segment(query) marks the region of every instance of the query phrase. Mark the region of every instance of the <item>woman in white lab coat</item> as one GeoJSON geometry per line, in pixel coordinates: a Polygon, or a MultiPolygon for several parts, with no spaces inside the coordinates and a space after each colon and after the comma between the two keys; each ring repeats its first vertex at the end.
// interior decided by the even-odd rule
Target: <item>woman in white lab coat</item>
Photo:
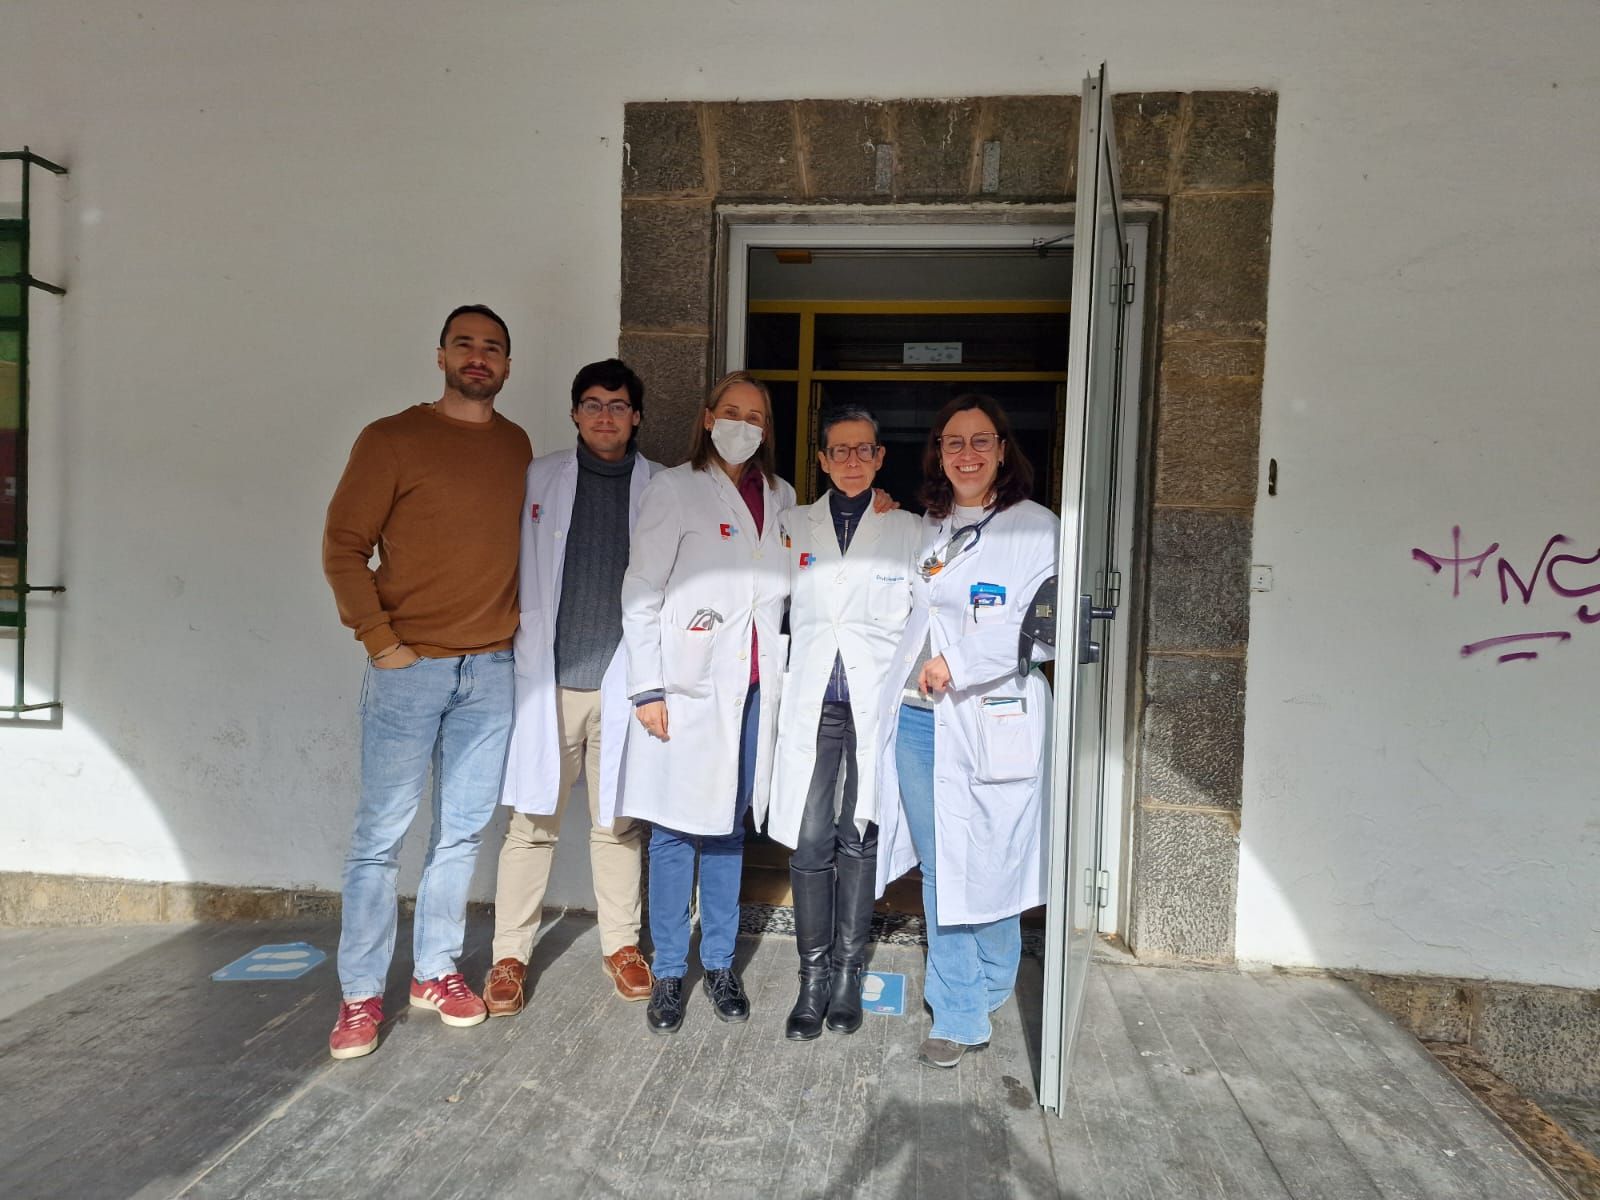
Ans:
{"type": "Polygon", "coordinates": [[[1050,718],[1050,689],[1039,671],[1018,677],[1019,628],[1035,592],[1056,571],[1058,520],[1050,511],[1028,499],[1032,469],[1013,441],[1005,413],[992,397],[970,394],[951,400],[935,419],[924,455],[924,542],[913,573],[914,607],[899,649],[905,690],[892,683],[884,697],[883,793],[900,801],[881,805],[879,888],[917,862],[921,864],[928,953],[924,995],[934,1021],[918,1056],[932,1067],[955,1067],[967,1048],[989,1041],[990,1016],[1011,994],[1021,953],[1019,913],[1044,902],[1044,757],[1050,718]]]}
{"type": "Polygon", "coordinates": [[[832,486],[817,502],[785,513],[782,520],[790,586],[790,666],[783,684],[784,706],[769,808],[768,834],[793,849],[790,865],[800,982],[799,997],[786,1022],[786,1037],[806,1041],[821,1035],[822,1026],[852,1034],[861,1024],[861,979],[866,960],[876,877],[878,708],[911,605],[910,573],[921,536],[919,519],[903,511],[875,512],[872,483],[884,460],[876,419],[862,409],[839,409],[823,417],[817,459],[832,486]]]}
{"type": "Polygon", "coordinates": [[[699,864],[700,955],[706,990],[721,1020],[744,1021],[749,1002],[733,965],[746,810],[764,816],[787,643],[780,629],[788,587],[778,516],[795,502],[793,488],[775,475],[770,399],[763,383],[743,371],[718,380],[696,420],[688,463],[656,474],[644,492],[622,587],[623,637],[628,656],[628,692],[636,707],[624,763],[623,812],[653,823],[649,854],[649,915],[656,978],[646,1016],[653,1032],[674,1033],[682,1022],[696,860],[699,864]]]}

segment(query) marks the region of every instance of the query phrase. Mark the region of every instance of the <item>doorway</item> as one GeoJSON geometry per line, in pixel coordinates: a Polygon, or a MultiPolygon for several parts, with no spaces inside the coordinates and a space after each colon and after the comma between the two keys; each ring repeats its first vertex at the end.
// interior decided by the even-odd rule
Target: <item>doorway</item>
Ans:
{"type": "MultiPolygon", "coordinates": [[[[721,295],[716,374],[739,367],[753,371],[772,391],[780,473],[792,483],[802,504],[821,494],[814,450],[819,415],[834,405],[857,404],[877,415],[888,454],[880,482],[905,508],[917,512],[923,445],[932,417],[950,397],[975,390],[996,396],[1011,417],[1020,447],[1035,467],[1035,500],[1059,507],[1073,277],[1071,210],[1060,208],[1005,212],[921,210],[925,223],[850,210],[752,206],[720,209],[721,295]]],[[[1105,759],[1105,819],[1102,825],[1099,933],[1120,934],[1126,927],[1131,784],[1124,754],[1131,708],[1129,666],[1136,632],[1128,620],[1107,629],[1108,741],[1105,759]]],[[[1119,430],[1116,504],[1122,576],[1130,579],[1139,483],[1143,338],[1139,321],[1132,321],[1122,350],[1128,410],[1119,430]]],[[[787,848],[753,837],[747,848],[746,903],[787,904],[787,848]]],[[[1131,222],[1127,229],[1129,260],[1135,264],[1131,313],[1143,313],[1149,227],[1131,222]]],[[[920,889],[914,877],[891,888],[880,907],[891,912],[921,912],[920,889]]]]}

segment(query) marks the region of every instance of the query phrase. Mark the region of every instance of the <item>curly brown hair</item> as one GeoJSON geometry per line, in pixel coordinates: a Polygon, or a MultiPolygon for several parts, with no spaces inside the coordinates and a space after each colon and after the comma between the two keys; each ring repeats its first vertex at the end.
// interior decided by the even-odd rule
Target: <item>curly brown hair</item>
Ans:
{"type": "MultiPolygon", "coordinates": [[[[939,520],[949,515],[954,502],[952,486],[942,467],[940,441],[944,428],[958,413],[976,409],[988,416],[1003,447],[1010,447],[1012,433],[1009,420],[1004,410],[994,398],[981,393],[968,393],[953,398],[938,412],[930,429],[923,453],[924,480],[918,496],[928,514],[939,520]]],[[[999,465],[994,484],[994,510],[1000,511],[1032,496],[1033,470],[1025,454],[1014,451],[1005,456],[999,465]]]]}

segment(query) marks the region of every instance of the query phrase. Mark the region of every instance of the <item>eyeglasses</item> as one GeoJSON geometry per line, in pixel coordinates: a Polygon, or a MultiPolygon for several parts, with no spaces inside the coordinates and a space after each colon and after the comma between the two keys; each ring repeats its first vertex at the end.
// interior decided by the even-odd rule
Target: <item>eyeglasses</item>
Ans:
{"type": "Polygon", "coordinates": [[[596,417],[604,413],[615,418],[623,418],[633,410],[630,402],[625,400],[615,400],[604,402],[591,398],[581,401],[577,407],[582,414],[587,417],[596,417]]]}
{"type": "Polygon", "coordinates": [[[827,447],[823,453],[835,464],[844,464],[854,457],[865,463],[873,461],[881,447],[875,443],[863,443],[854,445],[835,445],[827,447]]]}
{"type": "Polygon", "coordinates": [[[942,451],[947,454],[960,454],[968,445],[974,452],[985,454],[994,450],[1002,439],[996,433],[981,432],[966,438],[955,435],[947,435],[939,438],[938,443],[942,451]]]}

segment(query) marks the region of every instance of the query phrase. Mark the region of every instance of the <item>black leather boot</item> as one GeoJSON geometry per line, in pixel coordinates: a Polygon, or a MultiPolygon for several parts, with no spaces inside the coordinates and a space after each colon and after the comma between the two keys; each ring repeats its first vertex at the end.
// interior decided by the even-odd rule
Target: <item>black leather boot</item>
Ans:
{"type": "Polygon", "coordinates": [[[828,1003],[831,972],[830,956],[834,933],[835,870],[807,871],[790,868],[797,950],[799,955],[799,996],[786,1021],[785,1036],[792,1040],[813,1040],[821,1034],[828,1003]]]}
{"type": "Polygon", "coordinates": [[[875,855],[860,858],[840,855],[836,858],[836,928],[832,951],[832,979],[826,1019],[827,1028],[842,1033],[854,1033],[862,1023],[861,983],[866,961],[874,899],[876,866],[875,855]]]}

